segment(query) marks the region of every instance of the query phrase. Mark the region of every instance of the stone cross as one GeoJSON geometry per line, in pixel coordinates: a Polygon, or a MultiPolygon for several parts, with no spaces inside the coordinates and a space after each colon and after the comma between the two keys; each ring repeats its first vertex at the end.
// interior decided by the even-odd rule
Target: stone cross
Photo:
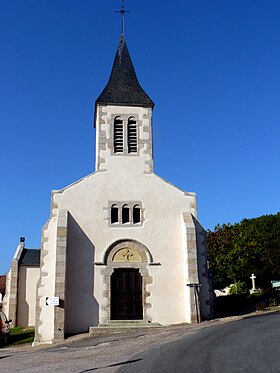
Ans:
{"type": "Polygon", "coordinates": [[[255,291],[256,290],[255,283],[255,281],[256,277],[253,273],[250,278],[252,281],[252,290],[255,291]]]}

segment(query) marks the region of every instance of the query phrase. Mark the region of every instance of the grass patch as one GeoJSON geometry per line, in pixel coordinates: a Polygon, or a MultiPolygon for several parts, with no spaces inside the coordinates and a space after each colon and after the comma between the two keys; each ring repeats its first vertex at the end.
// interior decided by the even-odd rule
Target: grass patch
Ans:
{"type": "Polygon", "coordinates": [[[11,329],[11,333],[8,339],[8,340],[7,346],[20,345],[18,344],[32,343],[34,339],[34,328],[24,328],[19,326],[11,329]]]}

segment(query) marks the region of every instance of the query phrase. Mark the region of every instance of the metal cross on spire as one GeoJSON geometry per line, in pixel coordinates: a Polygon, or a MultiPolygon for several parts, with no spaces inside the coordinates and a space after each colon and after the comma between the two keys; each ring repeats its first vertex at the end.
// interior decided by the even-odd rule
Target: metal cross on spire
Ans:
{"type": "Polygon", "coordinates": [[[122,0],[122,5],[121,10],[117,11],[116,12],[116,13],[120,13],[122,16],[122,34],[124,37],[124,19],[125,13],[127,13],[130,11],[125,9],[124,0],[122,0]]]}

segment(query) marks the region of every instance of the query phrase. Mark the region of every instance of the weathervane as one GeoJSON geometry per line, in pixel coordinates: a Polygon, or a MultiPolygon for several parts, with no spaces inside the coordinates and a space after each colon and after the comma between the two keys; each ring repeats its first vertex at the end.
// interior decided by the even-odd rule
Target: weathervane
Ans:
{"type": "Polygon", "coordinates": [[[125,13],[128,13],[129,11],[130,10],[125,10],[124,0],[122,0],[122,6],[121,10],[117,11],[116,12],[116,13],[120,13],[122,16],[122,34],[124,37],[124,19],[125,13]]]}

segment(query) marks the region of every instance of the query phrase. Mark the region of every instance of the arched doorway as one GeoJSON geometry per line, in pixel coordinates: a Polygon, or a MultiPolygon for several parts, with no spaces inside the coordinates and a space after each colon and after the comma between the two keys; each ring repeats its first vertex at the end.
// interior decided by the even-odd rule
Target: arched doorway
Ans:
{"type": "Polygon", "coordinates": [[[116,268],[111,276],[111,320],[139,320],[143,319],[143,311],[142,288],[142,284],[143,280],[138,268],[116,268]]]}
{"type": "Polygon", "coordinates": [[[148,314],[148,309],[152,308],[149,301],[150,293],[147,287],[154,282],[149,273],[148,266],[153,263],[153,259],[148,249],[142,244],[134,240],[119,240],[110,245],[105,252],[103,262],[98,264],[104,266],[102,270],[104,289],[103,293],[104,297],[104,302],[101,306],[102,313],[100,319],[101,323],[107,323],[111,320],[142,320],[151,322],[152,318],[148,314]]]}

